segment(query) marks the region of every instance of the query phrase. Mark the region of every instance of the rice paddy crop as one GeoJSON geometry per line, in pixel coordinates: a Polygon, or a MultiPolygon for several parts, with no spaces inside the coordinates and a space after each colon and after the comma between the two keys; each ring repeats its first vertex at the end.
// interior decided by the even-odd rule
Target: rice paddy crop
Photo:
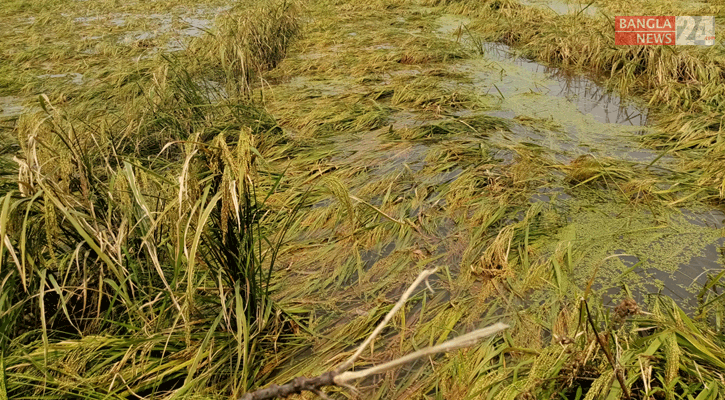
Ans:
{"type": "MultiPolygon", "coordinates": [[[[512,328],[473,347],[422,359],[357,383],[357,392],[331,387],[329,397],[385,399],[619,399],[719,399],[725,397],[722,255],[725,183],[721,134],[722,60],[717,48],[614,48],[609,16],[615,13],[677,13],[693,6],[643,1],[591,3],[596,11],[563,14],[515,0],[377,1],[358,3],[344,0],[223,2],[136,2],[51,0],[33,3],[11,0],[0,6],[0,198],[0,399],[238,398],[251,391],[298,377],[320,375],[349,357],[394,306],[400,295],[423,269],[438,267],[428,290],[418,290],[353,366],[371,367],[501,320],[512,328]],[[591,74],[592,82],[648,105],[652,126],[636,127],[591,118],[570,98],[551,92],[551,78],[493,54],[489,42],[506,43],[513,52],[572,74],[591,74]]],[[[717,14],[723,4],[708,2],[695,10],[717,14]]]]}

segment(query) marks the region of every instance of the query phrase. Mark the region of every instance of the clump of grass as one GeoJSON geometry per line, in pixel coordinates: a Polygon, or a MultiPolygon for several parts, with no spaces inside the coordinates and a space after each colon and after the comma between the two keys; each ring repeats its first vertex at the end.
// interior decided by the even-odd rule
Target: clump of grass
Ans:
{"type": "Polygon", "coordinates": [[[654,193],[659,189],[657,188],[658,180],[651,178],[641,178],[639,179],[633,179],[621,185],[621,189],[624,195],[628,197],[632,201],[636,203],[641,202],[646,202],[654,200],[658,196],[654,193]]]}
{"type": "Polygon", "coordinates": [[[464,31],[465,31],[467,37],[462,41],[477,54],[480,55],[485,55],[486,51],[486,43],[482,38],[475,34],[470,31],[467,26],[462,24],[460,25],[455,34],[457,43],[461,41],[461,37],[464,31]]]}
{"type": "Polygon", "coordinates": [[[562,126],[554,121],[553,118],[545,119],[547,118],[539,118],[522,115],[518,115],[513,119],[523,126],[526,126],[537,131],[547,130],[552,131],[561,131],[562,126]]]}
{"type": "Polygon", "coordinates": [[[405,65],[421,65],[444,62],[456,59],[464,58],[464,54],[454,49],[450,49],[444,50],[442,49],[434,52],[429,50],[406,50],[394,59],[400,64],[405,65]]]}
{"type": "Polygon", "coordinates": [[[613,183],[616,181],[627,181],[634,178],[634,172],[628,168],[624,168],[611,160],[599,159],[590,154],[579,157],[571,162],[567,169],[567,178],[569,182],[578,186],[592,182],[597,183],[613,183]]]}
{"type": "MultiPolygon", "coordinates": [[[[281,177],[268,178],[256,172],[265,155],[275,158],[285,149],[276,120],[242,94],[241,98],[209,86],[187,58],[156,58],[135,71],[116,71],[119,85],[102,85],[91,95],[73,99],[60,106],[47,96],[41,97],[42,112],[22,115],[16,126],[20,143],[18,189],[3,196],[2,229],[2,278],[0,308],[4,390],[11,397],[104,397],[115,398],[213,393],[237,396],[263,382],[273,369],[261,370],[267,346],[281,345],[277,337],[291,328],[273,306],[268,290],[279,247],[298,202],[273,209],[266,202],[277,188],[281,177]]],[[[259,74],[283,57],[282,49],[257,48],[254,52],[259,74]]],[[[272,19],[280,15],[261,14],[272,19]]]]}
{"type": "Polygon", "coordinates": [[[571,169],[569,176],[570,181],[574,183],[579,183],[589,181],[602,176],[602,170],[603,168],[600,162],[594,157],[590,155],[583,155],[572,161],[570,165],[571,169]]]}
{"type": "Polygon", "coordinates": [[[378,0],[362,3],[348,3],[336,2],[332,1],[331,3],[336,3],[341,6],[341,9],[345,11],[368,11],[379,12],[382,10],[394,10],[406,4],[406,0],[394,0],[390,1],[378,0]]]}
{"type": "Polygon", "coordinates": [[[465,15],[477,15],[481,16],[485,15],[491,11],[495,11],[503,9],[522,8],[521,4],[514,0],[492,0],[483,2],[479,2],[468,0],[423,0],[420,4],[427,6],[444,6],[453,12],[465,15]]]}
{"type": "Polygon", "coordinates": [[[249,95],[253,87],[260,84],[261,74],[275,68],[286,55],[291,42],[300,33],[299,16],[299,5],[289,0],[259,1],[246,7],[244,11],[231,13],[218,20],[216,29],[213,33],[192,44],[189,50],[200,63],[200,68],[211,70],[227,82],[227,90],[231,93],[249,95]]]}
{"type": "Polygon", "coordinates": [[[668,299],[656,298],[648,316],[641,315],[638,305],[631,301],[624,301],[611,312],[588,312],[601,309],[581,305],[580,314],[562,311],[556,324],[559,334],[552,335],[552,344],[539,351],[518,348],[502,343],[488,347],[485,351],[493,357],[478,379],[488,383],[481,386],[479,394],[504,398],[514,398],[518,396],[547,396],[554,393],[577,398],[622,398],[624,393],[615,376],[615,372],[605,353],[609,352],[622,370],[626,389],[635,398],[652,398],[657,396],[676,398],[689,393],[715,399],[724,388],[718,372],[722,368],[723,344],[721,334],[713,330],[703,321],[693,320],[668,299]],[[496,363],[496,355],[508,350],[521,367],[516,369],[516,377],[496,363]],[[601,340],[596,339],[597,333],[601,340]]]}
{"type": "MultiPolygon", "coordinates": [[[[257,190],[264,187],[255,171],[261,152],[275,136],[260,135],[260,127],[224,104],[207,104],[201,90],[182,78],[184,86],[169,84],[163,96],[149,98],[150,113],[136,112],[138,119],[151,117],[151,125],[129,120],[124,127],[112,115],[88,125],[45,102],[45,117],[35,127],[34,136],[23,136],[21,194],[11,192],[4,197],[3,229],[5,262],[3,273],[3,346],[8,394],[14,397],[45,395],[86,397],[100,390],[114,399],[135,393],[145,396],[176,390],[227,392],[238,395],[252,387],[260,376],[258,360],[264,353],[256,349],[269,343],[265,332],[284,330],[283,321],[274,316],[269,297],[269,280],[286,222],[295,208],[277,214],[258,201],[257,190]],[[136,133],[146,135],[171,130],[169,111],[186,112],[177,123],[190,123],[186,136],[164,147],[181,147],[178,162],[149,158],[148,148],[111,142],[110,138],[140,126],[136,133]],[[185,107],[163,103],[182,97],[185,107]],[[212,343],[231,350],[212,353],[212,343]],[[113,384],[119,375],[124,377],[124,385],[113,384]],[[237,138],[228,138],[228,132],[237,131],[237,138]],[[89,372],[90,376],[78,375],[78,370],[89,372]]],[[[267,198],[275,188],[273,182],[267,182],[267,198]]]]}
{"type": "MultiPolygon", "coordinates": [[[[282,132],[275,119],[260,106],[248,100],[235,97],[203,78],[195,78],[185,67],[182,60],[168,58],[166,67],[153,76],[154,93],[159,93],[157,100],[143,110],[148,115],[138,127],[141,137],[155,137],[154,132],[164,132],[167,136],[156,139],[158,145],[164,145],[172,140],[187,140],[194,136],[203,142],[208,142],[220,133],[250,128],[254,134],[265,135],[270,141],[274,137],[279,139],[282,132]]],[[[153,146],[137,145],[138,148],[161,150],[153,146]]]]}
{"type": "Polygon", "coordinates": [[[642,139],[646,145],[679,155],[685,160],[685,167],[689,173],[697,174],[697,184],[708,189],[709,197],[717,202],[721,202],[725,197],[725,157],[723,157],[724,146],[721,137],[724,131],[721,112],[709,106],[703,109],[702,105],[698,105],[699,112],[694,110],[684,113],[662,116],[658,124],[662,127],[659,131],[646,135],[642,139]]]}
{"type": "Polygon", "coordinates": [[[325,99],[312,98],[279,107],[275,109],[281,124],[297,132],[297,138],[320,138],[327,137],[335,133],[352,132],[377,129],[385,125],[388,121],[391,109],[373,100],[368,99],[363,96],[345,94],[341,96],[331,96],[325,99]],[[321,107],[324,103],[325,107],[321,107]]]}
{"type": "Polygon", "coordinates": [[[682,189],[685,188],[694,189],[698,187],[696,182],[686,176],[663,177],[662,175],[655,174],[639,165],[614,160],[607,158],[598,158],[588,154],[577,158],[568,165],[555,165],[554,167],[566,173],[565,181],[574,188],[583,188],[598,189],[605,187],[613,190],[621,195],[621,199],[632,204],[643,203],[653,205],[659,202],[666,202],[671,205],[696,199],[701,189],[693,193],[682,189]]]}

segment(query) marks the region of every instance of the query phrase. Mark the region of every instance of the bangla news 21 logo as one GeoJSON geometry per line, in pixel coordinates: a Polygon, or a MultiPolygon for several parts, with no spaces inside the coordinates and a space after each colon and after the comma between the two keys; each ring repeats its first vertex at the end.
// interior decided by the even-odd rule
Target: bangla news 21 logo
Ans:
{"type": "Polygon", "coordinates": [[[615,45],[705,45],[709,46],[715,44],[714,23],[714,16],[615,16],[615,45]]]}

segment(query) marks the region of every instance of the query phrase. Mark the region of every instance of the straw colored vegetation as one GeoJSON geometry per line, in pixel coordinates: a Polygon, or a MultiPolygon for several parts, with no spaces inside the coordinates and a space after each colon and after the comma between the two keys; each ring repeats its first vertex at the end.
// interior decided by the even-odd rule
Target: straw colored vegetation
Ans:
{"type": "MultiPolygon", "coordinates": [[[[367,368],[502,320],[512,328],[471,348],[429,357],[356,383],[360,393],[331,388],[330,397],[384,399],[564,399],[724,399],[725,356],[723,274],[715,270],[691,295],[695,308],[686,312],[670,298],[653,291],[638,303],[631,299],[648,283],[629,278],[635,269],[611,254],[629,242],[643,261],[691,258],[722,234],[715,228],[688,226],[678,207],[723,201],[725,185],[722,131],[722,50],[613,48],[606,17],[560,16],[508,0],[412,1],[257,0],[250,2],[130,2],[57,0],[38,2],[14,0],[0,5],[0,95],[24,99],[25,112],[0,120],[3,137],[0,195],[0,399],[238,398],[249,391],[323,373],[348,358],[394,306],[401,293],[423,269],[438,267],[429,291],[417,291],[354,366],[367,368]],[[656,107],[658,127],[645,140],[655,149],[672,151],[684,161],[668,170],[593,154],[563,159],[540,144],[505,140],[523,126],[544,134],[564,129],[557,120],[524,115],[509,119],[488,114],[500,109],[505,96],[498,88],[482,92],[470,88],[474,78],[453,66],[482,56],[484,41],[502,41],[548,63],[603,75],[607,85],[647,100],[656,107]],[[437,19],[446,13],[466,14],[473,22],[455,38],[437,33],[437,19]],[[212,20],[198,35],[180,35],[190,14],[212,20]],[[667,249],[651,249],[658,240],[671,240],[667,249]],[[576,198],[569,202],[556,200],[556,193],[576,198]],[[544,193],[552,201],[533,201],[544,193]],[[177,38],[183,46],[167,48],[177,38]]],[[[604,12],[665,12],[653,3],[598,4],[604,12]]],[[[723,4],[710,2],[706,12],[717,12],[723,4]]]]}

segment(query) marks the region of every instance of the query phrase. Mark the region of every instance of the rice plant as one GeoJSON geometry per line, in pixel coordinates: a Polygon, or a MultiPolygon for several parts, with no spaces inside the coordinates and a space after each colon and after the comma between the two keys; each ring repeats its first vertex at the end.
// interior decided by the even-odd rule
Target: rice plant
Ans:
{"type": "MultiPolygon", "coordinates": [[[[289,329],[270,299],[269,284],[279,247],[301,201],[276,210],[267,207],[264,200],[274,193],[283,175],[271,180],[260,177],[256,167],[274,145],[285,146],[275,120],[253,103],[209,88],[186,62],[167,56],[159,67],[142,70],[139,79],[148,83],[120,109],[89,100],[58,108],[47,95],[39,99],[40,112],[24,115],[17,124],[22,152],[17,158],[18,187],[3,196],[2,237],[2,334],[0,344],[4,366],[4,391],[11,398],[61,397],[66,398],[159,396],[170,393],[206,393],[210,391],[239,395],[263,381],[260,361],[268,345],[279,345],[274,336],[289,329]],[[111,112],[88,112],[95,105],[111,112]]],[[[284,55],[284,50],[254,49],[259,69],[268,68],[284,55]]]]}
{"type": "Polygon", "coordinates": [[[298,10],[299,6],[293,1],[281,0],[279,1],[259,1],[250,5],[238,6],[244,8],[243,12],[230,13],[222,17],[217,23],[216,29],[213,33],[192,43],[189,52],[200,62],[200,68],[212,70],[214,78],[227,82],[227,90],[231,93],[249,96],[252,89],[262,84],[262,73],[275,68],[285,56],[292,40],[299,34],[298,10]]]}

